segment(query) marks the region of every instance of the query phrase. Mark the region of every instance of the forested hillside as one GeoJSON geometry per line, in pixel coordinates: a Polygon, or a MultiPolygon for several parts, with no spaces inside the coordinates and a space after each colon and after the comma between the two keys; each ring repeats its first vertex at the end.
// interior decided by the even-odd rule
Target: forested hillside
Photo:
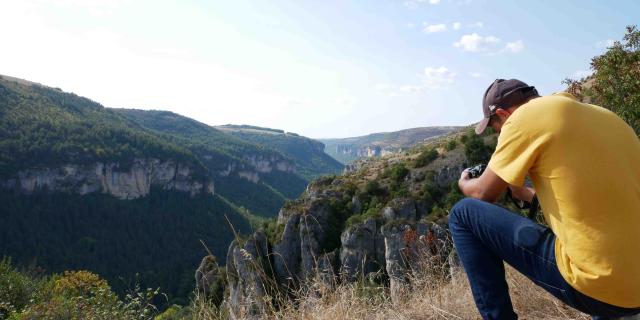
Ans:
{"type": "Polygon", "coordinates": [[[12,77],[0,76],[0,151],[0,176],[5,177],[27,168],[62,165],[70,162],[83,164],[99,161],[116,161],[121,165],[130,164],[137,156],[150,155],[162,160],[171,158],[186,163],[196,169],[199,174],[204,174],[204,168],[188,150],[164,140],[141,128],[118,114],[89,99],[44,86],[15,81],[12,77]]]}
{"type": "Polygon", "coordinates": [[[296,161],[300,175],[309,180],[319,177],[328,173],[340,173],[345,166],[324,152],[325,146],[322,142],[304,137],[297,134],[276,129],[262,128],[253,126],[241,125],[226,125],[217,127],[220,130],[236,137],[262,145],[268,146],[283,153],[296,161]]]}
{"type": "MultiPolygon", "coordinates": [[[[256,215],[270,217],[275,215],[285,200],[296,198],[305,188],[309,180],[298,174],[298,162],[291,158],[263,144],[248,142],[222,132],[212,127],[183,116],[171,112],[161,111],[148,111],[129,109],[113,109],[113,111],[122,115],[149,130],[164,138],[190,150],[209,171],[213,174],[217,193],[240,206],[247,208],[256,215]]],[[[332,171],[324,171],[325,175],[332,171]]]]}
{"type": "MultiPolygon", "coordinates": [[[[0,219],[0,257],[10,257],[17,267],[41,267],[46,273],[85,269],[103,276],[120,294],[138,280],[143,287],[160,287],[172,302],[185,303],[194,286],[193,273],[203,255],[209,251],[224,261],[226,250],[233,237],[231,225],[241,234],[250,232],[250,222],[260,221],[261,217],[274,217],[286,199],[296,198],[306,187],[309,176],[299,174],[297,160],[272,147],[238,138],[196,121],[170,112],[106,108],[94,101],[53,88],[2,75],[0,79],[0,219]]],[[[314,168],[312,163],[301,164],[305,172],[313,171],[317,175],[336,172],[325,167],[314,168]]]]}

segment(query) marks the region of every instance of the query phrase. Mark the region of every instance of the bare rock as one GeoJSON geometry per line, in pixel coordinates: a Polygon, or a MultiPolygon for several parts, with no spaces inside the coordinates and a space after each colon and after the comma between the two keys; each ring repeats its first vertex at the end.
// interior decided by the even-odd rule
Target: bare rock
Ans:
{"type": "Polygon", "coordinates": [[[301,243],[301,264],[302,272],[301,276],[305,279],[310,279],[317,265],[317,261],[323,248],[327,236],[328,226],[328,220],[331,210],[327,201],[323,199],[318,199],[311,202],[308,209],[300,216],[299,228],[301,243]]]}
{"type": "Polygon", "coordinates": [[[390,295],[394,304],[398,304],[402,296],[402,293],[406,290],[408,282],[406,278],[405,267],[402,252],[405,247],[405,243],[403,237],[406,226],[402,224],[390,224],[384,226],[382,231],[385,241],[385,252],[386,270],[389,277],[390,287],[390,295]]]}
{"type": "Polygon", "coordinates": [[[369,219],[362,223],[354,225],[346,230],[341,235],[341,242],[342,246],[340,251],[341,271],[348,279],[354,279],[359,275],[365,275],[377,271],[378,263],[376,257],[375,243],[376,229],[376,223],[374,219],[369,219]]]}
{"type": "Polygon", "coordinates": [[[391,200],[388,205],[384,208],[382,213],[383,217],[386,221],[402,220],[409,221],[416,221],[417,216],[416,209],[416,205],[415,201],[411,199],[401,198],[397,198],[391,200]]]}
{"type": "Polygon", "coordinates": [[[287,216],[282,237],[279,242],[274,245],[272,258],[274,265],[274,270],[276,279],[279,284],[285,287],[292,288],[298,283],[300,275],[301,253],[301,242],[299,226],[300,218],[301,214],[292,214],[287,216]]]}
{"type": "Polygon", "coordinates": [[[266,300],[268,281],[265,277],[266,263],[265,258],[268,254],[268,245],[266,237],[263,232],[257,231],[251,237],[244,245],[240,246],[237,241],[233,241],[229,249],[227,257],[227,275],[229,287],[229,294],[226,305],[232,318],[258,318],[266,313],[267,307],[266,300]]]}
{"type": "Polygon", "coordinates": [[[208,255],[203,258],[195,274],[196,288],[198,294],[212,301],[214,304],[219,305],[222,299],[224,288],[224,284],[221,280],[222,275],[220,271],[219,266],[214,256],[208,255]]]}

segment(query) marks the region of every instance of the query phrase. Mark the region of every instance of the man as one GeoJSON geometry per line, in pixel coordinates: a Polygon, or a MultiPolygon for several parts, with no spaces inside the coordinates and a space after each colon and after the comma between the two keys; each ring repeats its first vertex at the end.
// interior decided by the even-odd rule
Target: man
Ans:
{"type": "Polygon", "coordinates": [[[449,218],[449,225],[457,251],[468,277],[476,305],[484,319],[516,319],[505,279],[503,260],[563,302],[597,319],[606,319],[640,313],[640,142],[632,129],[614,113],[597,106],[581,103],[566,92],[540,98],[535,88],[515,79],[508,80],[498,79],[486,90],[483,101],[484,118],[475,129],[479,135],[489,126],[499,133],[497,147],[483,175],[473,180],[465,169],[459,181],[459,188],[467,197],[452,208],[449,218]],[[537,196],[549,228],[493,204],[507,187],[511,188],[513,196],[528,201],[537,196]],[[533,183],[535,190],[523,186],[527,174],[533,183]]]}

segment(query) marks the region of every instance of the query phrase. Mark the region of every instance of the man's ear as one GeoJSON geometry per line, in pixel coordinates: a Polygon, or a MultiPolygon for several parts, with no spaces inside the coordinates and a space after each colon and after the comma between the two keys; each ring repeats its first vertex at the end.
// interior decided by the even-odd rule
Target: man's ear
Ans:
{"type": "Polygon", "coordinates": [[[501,108],[497,108],[495,113],[501,117],[505,118],[511,115],[512,111],[503,109],[501,108]]]}

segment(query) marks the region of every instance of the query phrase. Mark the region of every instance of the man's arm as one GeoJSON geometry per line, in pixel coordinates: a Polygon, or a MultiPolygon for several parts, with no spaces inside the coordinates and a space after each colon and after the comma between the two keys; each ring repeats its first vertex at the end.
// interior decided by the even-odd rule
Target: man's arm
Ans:
{"type": "Polygon", "coordinates": [[[488,167],[487,167],[481,176],[475,179],[470,178],[468,171],[466,170],[462,172],[458,185],[462,193],[466,196],[492,203],[496,201],[508,185],[504,180],[503,180],[488,167]]]}
{"type": "Polygon", "coordinates": [[[511,190],[513,198],[531,202],[536,190],[525,186],[519,187],[510,185],[503,180],[488,167],[487,167],[481,176],[475,179],[470,178],[468,173],[466,170],[462,172],[458,185],[462,193],[466,196],[492,203],[495,202],[508,186],[511,190]]]}

